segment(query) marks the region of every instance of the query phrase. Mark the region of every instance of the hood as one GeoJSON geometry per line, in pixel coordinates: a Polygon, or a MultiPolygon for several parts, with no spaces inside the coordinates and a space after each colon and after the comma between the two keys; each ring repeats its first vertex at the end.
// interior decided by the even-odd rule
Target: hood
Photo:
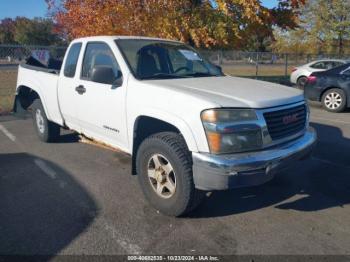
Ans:
{"type": "Polygon", "coordinates": [[[263,81],[259,81],[246,78],[224,76],[222,77],[206,77],[177,79],[157,80],[150,80],[146,83],[163,88],[168,88],[172,90],[189,94],[208,101],[209,102],[213,102],[222,107],[237,107],[260,108],[265,108],[289,104],[297,102],[304,101],[303,92],[294,88],[263,81]]]}

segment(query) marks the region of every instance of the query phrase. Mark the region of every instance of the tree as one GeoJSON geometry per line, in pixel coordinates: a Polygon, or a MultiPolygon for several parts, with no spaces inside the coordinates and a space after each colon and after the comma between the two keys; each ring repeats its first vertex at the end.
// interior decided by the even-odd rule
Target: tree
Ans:
{"type": "Polygon", "coordinates": [[[64,44],[63,40],[58,34],[53,31],[54,27],[54,22],[50,19],[38,18],[30,19],[23,17],[17,17],[16,19],[6,18],[0,21],[0,44],[12,44],[35,45],[60,45],[64,44]]]}
{"type": "Polygon", "coordinates": [[[276,40],[275,49],[279,50],[284,49],[288,49],[292,50],[299,46],[300,52],[317,53],[337,53],[342,56],[346,51],[350,52],[350,0],[310,0],[301,11],[299,19],[300,21],[300,26],[295,30],[291,30],[284,32],[277,30],[275,32],[276,40]]]}
{"type": "MultiPolygon", "coordinates": [[[[262,6],[259,0],[148,0],[46,0],[50,11],[61,32],[72,38],[94,35],[135,35],[159,37],[180,40],[198,47],[208,47],[233,48],[246,47],[247,43],[259,33],[261,39],[272,36],[272,25],[278,26],[293,27],[296,15],[294,11],[304,0],[281,0],[278,8],[268,9],[262,6]]],[[[259,39],[261,46],[265,41],[259,39]]]]}
{"type": "Polygon", "coordinates": [[[317,4],[311,5],[310,12],[315,18],[315,22],[314,26],[310,31],[311,34],[317,34],[320,41],[324,42],[328,50],[335,51],[341,55],[344,53],[344,40],[350,40],[350,0],[319,0],[317,4]]]}
{"type": "Polygon", "coordinates": [[[15,21],[10,18],[6,18],[0,21],[0,44],[11,44],[15,43],[14,37],[15,25],[15,21]]]}
{"type": "Polygon", "coordinates": [[[57,34],[53,33],[53,24],[52,20],[48,19],[38,18],[31,19],[23,18],[17,18],[15,25],[14,38],[17,43],[25,45],[52,45],[57,44],[61,42],[57,34]]]}

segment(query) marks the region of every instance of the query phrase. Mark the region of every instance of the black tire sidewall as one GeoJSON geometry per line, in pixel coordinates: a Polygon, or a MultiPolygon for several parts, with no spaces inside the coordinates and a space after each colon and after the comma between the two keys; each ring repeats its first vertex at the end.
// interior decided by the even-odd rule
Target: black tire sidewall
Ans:
{"type": "Polygon", "coordinates": [[[306,76],[302,76],[298,78],[297,81],[297,86],[298,88],[303,90],[304,89],[306,84],[307,78],[306,76]],[[304,85],[301,85],[301,83],[304,79],[304,82],[305,80],[304,85]]]}
{"type": "Polygon", "coordinates": [[[194,194],[191,191],[195,190],[193,183],[190,183],[186,176],[192,176],[192,172],[188,172],[188,170],[184,165],[181,160],[171,147],[161,140],[154,138],[149,138],[141,145],[137,153],[137,159],[136,157],[138,178],[143,192],[147,200],[158,210],[167,215],[173,215],[177,216],[182,214],[188,207],[191,194],[194,194]],[[169,160],[174,170],[176,178],[176,190],[174,195],[168,199],[164,199],[157,195],[150,183],[147,172],[149,159],[155,154],[161,154],[169,160]]]}
{"type": "Polygon", "coordinates": [[[336,113],[344,111],[346,107],[347,101],[345,92],[341,89],[337,88],[333,88],[328,90],[323,94],[322,99],[322,105],[327,111],[336,113]],[[342,104],[336,109],[332,109],[327,107],[325,103],[325,98],[329,93],[333,93],[331,92],[335,92],[337,93],[341,96],[342,100],[342,104]]]}
{"type": "Polygon", "coordinates": [[[44,109],[42,104],[40,100],[35,100],[32,105],[31,107],[32,109],[33,122],[36,132],[38,136],[41,141],[47,142],[49,137],[49,123],[44,109]],[[37,124],[36,113],[38,109],[41,111],[41,114],[43,118],[44,130],[44,132],[40,132],[40,131],[37,124]]]}

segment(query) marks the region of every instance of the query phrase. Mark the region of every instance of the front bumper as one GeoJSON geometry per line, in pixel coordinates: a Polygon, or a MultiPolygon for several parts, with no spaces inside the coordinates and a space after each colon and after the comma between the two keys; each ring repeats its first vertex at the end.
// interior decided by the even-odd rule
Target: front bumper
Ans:
{"type": "Polygon", "coordinates": [[[277,172],[293,164],[298,160],[307,158],[311,153],[317,139],[316,131],[310,127],[303,136],[295,140],[262,151],[227,155],[216,155],[205,153],[192,153],[193,161],[193,172],[195,187],[202,190],[222,190],[234,188],[252,186],[262,184],[272,179],[277,172]]]}

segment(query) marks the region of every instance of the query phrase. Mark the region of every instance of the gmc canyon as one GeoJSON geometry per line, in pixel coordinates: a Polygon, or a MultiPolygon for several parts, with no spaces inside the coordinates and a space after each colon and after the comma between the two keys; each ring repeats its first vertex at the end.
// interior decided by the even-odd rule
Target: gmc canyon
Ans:
{"type": "Polygon", "coordinates": [[[16,94],[16,104],[32,112],[34,123],[39,139],[45,142],[53,141],[59,137],[61,127],[68,128],[95,140],[120,149],[132,156],[133,174],[137,174],[145,198],[158,210],[167,215],[179,216],[193,210],[200,202],[206,191],[223,190],[258,185],[268,181],[280,170],[310,155],[317,136],[314,130],[309,125],[309,109],[301,91],[276,84],[224,75],[219,67],[210,63],[191,47],[180,42],[169,40],[141,37],[100,36],[77,39],[70,44],[61,66],[47,67],[28,62],[19,66],[16,94]]]}

